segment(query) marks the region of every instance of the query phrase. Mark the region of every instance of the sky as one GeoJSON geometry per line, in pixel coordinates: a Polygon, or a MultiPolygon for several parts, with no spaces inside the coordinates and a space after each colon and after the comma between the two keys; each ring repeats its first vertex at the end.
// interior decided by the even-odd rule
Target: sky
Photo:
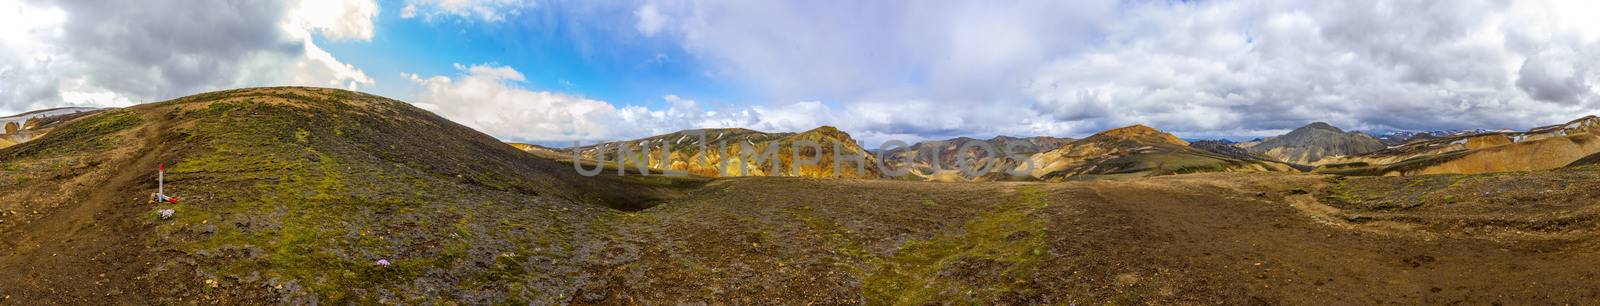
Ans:
{"type": "Polygon", "coordinates": [[[826,125],[838,127],[870,146],[891,139],[904,141],[997,135],[1079,137],[1123,125],[1144,124],[1188,138],[1271,136],[1319,120],[1350,130],[1526,129],[1600,113],[1600,1],[834,1],[707,1],[685,0],[593,1],[441,0],[138,1],[0,0],[0,115],[61,106],[124,106],[237,87],[295,85],[353,89],[406,101],[504,140],[548,144],[628,139],[692,128],[734,127],[792,133],[826,125]]]}

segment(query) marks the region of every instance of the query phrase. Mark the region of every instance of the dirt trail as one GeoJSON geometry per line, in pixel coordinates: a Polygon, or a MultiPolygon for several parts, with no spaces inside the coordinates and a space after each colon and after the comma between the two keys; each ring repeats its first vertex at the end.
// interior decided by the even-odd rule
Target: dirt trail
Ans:
{"type": "Polygon", "coordinates": [[[143,291],[151,281],[144,276],[151,264],[147,249],[149,227],[139,221],[152,208],[145,204],[147,193],[143,187],[153,177],[151,169],[159,160],[162,146],[159,135],[165,127],[153,120],[156,115],[145,113],[145,122],[151,122],[132,136],[140,142],[134,151],[137,156],[114,159],[100,166],[114,169],[109,179],[83,194],[83,200],[68,206],[6,234],[7,244],[16,247],[0,255],[0,285],[21,287],[1,290],[0,304],[75,304],[96,303],[149,304],[148,292],[143,291]]]}

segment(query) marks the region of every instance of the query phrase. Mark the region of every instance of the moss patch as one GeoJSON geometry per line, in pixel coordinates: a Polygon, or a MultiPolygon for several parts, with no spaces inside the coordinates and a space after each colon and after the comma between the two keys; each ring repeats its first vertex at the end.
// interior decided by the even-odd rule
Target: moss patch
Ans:
{"type": "Polygon", "coordinates": [[[870,305],[920,305],[935,301],[993,301],[997,296],[1021,289],[1009,285],[1030,279],[1039,264],[1047,255],[1043,220],[1034,217],[1034,213],[1048,206],[1043,199],[1045,192],[1035,187],[1023,187],[1018,190],[1018,198],[991,211],[983,213],[968,221],[960,232],[943,234],[924,240],[907,242],[892,257],[868,260],[872,266],[864,278],[863,289],[870,305]]]}

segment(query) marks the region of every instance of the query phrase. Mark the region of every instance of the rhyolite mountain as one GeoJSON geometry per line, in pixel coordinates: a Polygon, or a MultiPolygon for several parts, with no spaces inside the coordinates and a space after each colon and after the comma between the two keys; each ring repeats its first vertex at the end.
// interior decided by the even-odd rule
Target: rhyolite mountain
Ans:
{"type": "Polygon", "coordinates": [[[1364,133],[1356,132],[1347,132],[1323,122],[1314,122],[1280,136],[1268,138],[1258,142],[1250,142],[1237,145],[1251,152],[1268,156],[1284,162],[1303,165],[1318,165],[1326,157],[1356,155],[1385,149],[1387,146],[1377,139],[1364,133]]]}
{"type": "Polygon", "coordinates": [[[1199,140],[1190,142],[1190,147],[1201,150],[1222,155],[1244,160],[1277,161],[1275,158],[1248,151],[1238,146],[1239,143],[1228,140],[1222,139],[1220,140],[1199,140]]]}
{"type": "Polygon", "coordinates": [[[1005,171],[1017,168],[1020,164],[1032,155],[1058,148],[1073,141],[1073,139],[1046,136],[1024,137],[997,136],[986,140],[964,137],[960,137],[938,141],[923,141],[904,148],[893,148],[882,155],[887,165],[891,165],[896,169],[909,169],[915,178],[938,181],[1002,180],[1027,178],[1027,175],[1017,176],[1007,175],[1005,171]],[[968,158],[969,166],[982,174],[975,177],[968,176],[960,171],[962,158],[968,158]],[[994,150],[993,155],[983,151],[982,144],[994,150]],[[967,150],[961,151],[964,146],[967,150]]]}
{"type": "Polygon", "coordinates": [[[1503,132],[1516,132],[1509,130],[1468,129],[1466,130],[1446,130],[1424,131],[1400,131],[1384,133],[1376,133],[1370,134],[1388,146],[1396,146],[1403,145],[1410,142],[1423,140],[1479,134],[1503,132]]]}
{"type": "Polygon", "coordinates": [[[585,161],[604,161],[601,165],[625,164],[630,170],[643,166],[659,173],[664,170],[684,171],[696,175],[709,177],[730,176],[780,176],[882,178],[875,157],[863,148],[847,133],[830,126],[824,126],[798,133],[782,132],[764,132],[738,128],[727,128],[688,130],[631,140],[610,142],[561,150],[565,155],[575,151],[585,161]],[[842,160],[835,166],[835,156],[849,158],[860,157],[862,161],[842,160]],[[643,148],[648,148],[650,155],[645,157],[643,148]],[[808,142],[818,147],[803,146],[808,142]],[[777,166],[778,173],[771,172],[777,166]]]}
{"type": "Polygon", "coordinates": [[[1399,146],[1363,154],[1329,158],[1318,171],[1354,175],[1408,175],[1454,173],[1462,174],[1553,169],[1571,164],[1600,151],[1600,117],[1587,116],[1562,124],[1539,127],[1523,132],[1489,132],[1415,141],[1399,146]]]}
{"type": "Polygon", "coordinates": [[[1034,167],[1031,173],[1034,178],[1053,181],[1104,178],[1133,177],[1202,172],[1277,171],[1295,172],[1294,168],[1281,162],[1244,159],[1192,148],[1189,143],[1169,133],[1142,125],[1133,125],[1125,127],[1104,131],[1083,139],[1071,142],[1059,148],[1034,155],[1031,159],[1034,167]]]}

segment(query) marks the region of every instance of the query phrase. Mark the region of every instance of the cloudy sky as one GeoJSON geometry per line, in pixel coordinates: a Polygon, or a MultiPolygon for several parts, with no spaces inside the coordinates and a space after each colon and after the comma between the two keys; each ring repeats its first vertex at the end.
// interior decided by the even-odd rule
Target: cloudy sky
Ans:
{"type": "Polygon", "coordinates": [[[123,106],[238,86],[301,85],[355,89],[407,101],[506,140],[548,143],[623,139],[698,127],[743,127],[771,131],[801,131],[821,125],[836,125],[870,144],[889,139],[914,140],[958,136],[1029,135],[1078,136],[1138,122],[1190,137],[1273,135],[1316,120],[1355,130],[1413,130],[1533,127],[1600,112],[1600,2],[1588,1],[778,1],[643,0],[632,1],[396,0],[186,1],[0,0],[0,115],[58,106],[123,106]]]}

